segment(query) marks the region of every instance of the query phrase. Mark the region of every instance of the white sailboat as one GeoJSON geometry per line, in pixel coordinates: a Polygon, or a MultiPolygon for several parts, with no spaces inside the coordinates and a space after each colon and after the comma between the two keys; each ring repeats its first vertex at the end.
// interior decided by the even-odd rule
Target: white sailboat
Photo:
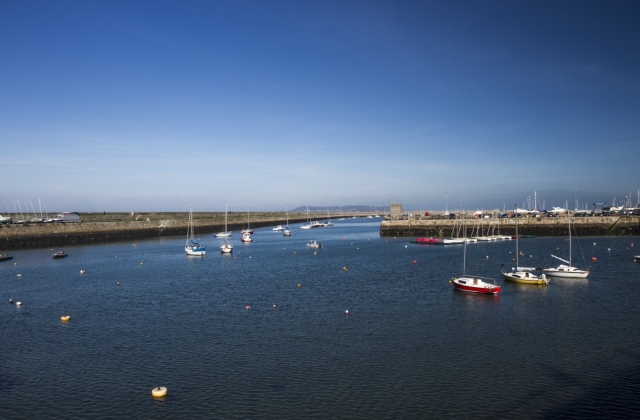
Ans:
{"type": "MultiPolygon", "coordinates": [[[[537,275],[531,272],[535,270],[535,268],[519,267],[518,230],[518,219],[516,216],[516,267],[512,268],[512,271],[508,273],[502,270],[502,273],[505,280],[525,284],[532,284],[547,285],[550,280],[546,278],[545,274],[537,275]]],[[[516,213],[517,215],[517,205],[515,205],[516,213]]]]}
{"type": "Polygon", "coordinates": [[[301,226],[301,229],[311,229],[313,226],[311,222],[310,217],[308,206],[307,207],[306,213],[307,217],[307,222],[306,224],[301,226]]]}
{"type": "Polygon", "coordinates": [[[226,241],[226,238],[224,244],[220,246],[220,249],[222,253],[232,253],[233,249],[233,246],[226,241]]]}
{"type": "Polygon", "coordinates": [[[217,238],[224,237],[230,237],[232,232],[227,231],[227,212],[228,214],[227,207],[227,203],[225,203],[225,227],[223,232],[220,232],[213,235],[217,238]]]}
{"type": "Polygon", "coordinates": [[[249,209],[247,212],[247,228],[242,230],[241,231],[242,234],[248,233],[249,234],[253,234],[254,232],[254,230],[252,229],[250,229],[249,220],[249,209]]]}
{"type": "Polygon", "coordinates": [[[205,248],[195,241],[194,234],[194,229],[192,211],[192,201],[191,201],[189,214],[189,218],[187,236],[185,247],[185,251],[187,255],[198,256],[205,256],[205,248]]]}
{"type": "Polygon", "coordinates": [[[572,266],[572,245],[571,224],[571,220],[570,215],[567,211],[568,216],[569,230],[569,261],[568,261],[554,255],[550,255],[566,264],[561,264],[555,268],[543,268],[542,272],[552,277],[571,278],[584,279],[591,273],[587,270],[581,270],[577,268],[572,266]]]}
{"type": "Polygon", "coordinates": [[[289,227],[288,218],[288,207],[286,207],[286,227],[283,231],[283,236],[292,236],[292,232],[289,227]]]}
{"type": "Polygon", "coordinates": [[[335,225],[331,222],[330,213],[328,209],[327,208],[328,217],[327,221],[322,225],[326,226],[330,226],[328,227],[335,225]]]}

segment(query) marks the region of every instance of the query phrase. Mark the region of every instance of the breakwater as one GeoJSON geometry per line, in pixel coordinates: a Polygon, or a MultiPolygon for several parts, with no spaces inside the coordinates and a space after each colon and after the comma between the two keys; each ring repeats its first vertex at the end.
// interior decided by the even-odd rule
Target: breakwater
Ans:
{"type": "MultiPolygon", "coordinates": [[[[443,238],[463,236],[460,226],[460,220],[438,219],[425,219],[423,220],[386,220],[381,223],[380,235],[384,237],[432,237],[443,238]]],[[[572,222],[579,236],[601,236],[640,235],[640,216],[612,216],[610,217],[594,217],[572,218],[572,222]]],[[[543,237],[568,236],[567,218],[540,217],[538,218],[524,218],[518,219],[518,234],[523,235],[533,235],[543,237]]],[[[508,235],[515,235],[515,219],[471,219],[466,221],[467,227],[467,236],[471,236],[473,231],[481,234],[473,233],[473,236],[508,235]]]]}
{"type": "MultiPolygon", "coordinates": [[[[186,235],[188,222],[188,213],[149,213],[135,215],[102,213],[100,214],[81,214],[82,223],[19,224],[0,225],[0,250],[8,250],[38,248],[57,248],[62,246],[137,240],[154,237],[186,235]]],[[[224,230],[224,214],[208,213],[194,213],[194,223],[196,235],[215,233],[224,230]]],[[[286,223],[285,213],[261,213],[251,217],[249,225],[253,228],[281,225],[286,223]]],[[[247,227],[247,215],[240,213],[229,214],[227,226],[228,231],[238,231],[247,227]]],[[[289,214],[289,224],[307,221],[306,214],[289,214]]],[[[327,220],[327,215],[312,215],[310,220],[327,220]]]]}

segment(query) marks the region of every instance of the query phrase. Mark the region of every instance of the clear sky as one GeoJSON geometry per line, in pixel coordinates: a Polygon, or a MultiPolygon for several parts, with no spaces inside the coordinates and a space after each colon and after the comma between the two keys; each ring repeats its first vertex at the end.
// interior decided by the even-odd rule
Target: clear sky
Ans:
{"type": "Polygon", "coordinates": [[[378,205],[400,202],[407,208],[437,210],[462,206],[469,209],[511,208],[537,195],[547,208],[568,204],[621,201],[631,192],[635,204],[640,181],[640,1],[242,1],[77,1],[0,0],[0,193],[13,213],[12,200],[45,198],[50,211],[187,211],[192,198],[195,211],[223,211],[227,201],[230,210],[282,210],[299,206],[378,205]]]}

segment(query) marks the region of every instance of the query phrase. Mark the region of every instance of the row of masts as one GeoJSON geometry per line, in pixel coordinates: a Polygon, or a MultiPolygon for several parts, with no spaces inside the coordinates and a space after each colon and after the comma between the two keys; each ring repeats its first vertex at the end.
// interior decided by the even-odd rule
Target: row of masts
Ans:
{"type": "MultiPolygon", "coordinates": [[[[24,199],[25,208],[23,213],[22,205],[21,207],[20,199],[16,199],[12,198],[16,223],[21,223],[34,222],[32,223],[43,222],[50,218],[46,206],[46,200],[38,198],[39,213],[39,217],[36,211],[30,198],[29,199],[24,199]],[[30,218],[29,207],[27,204],[27,200],[28,200],[32,210],[33,218],[30,218]],[[18,218],[18,212],[21,215],[18,218]],[[26,212],[26,218],[24,217],[26,212]]],[[[6,198],[4,200],[8,215],[11,215],[6,198]]]]}

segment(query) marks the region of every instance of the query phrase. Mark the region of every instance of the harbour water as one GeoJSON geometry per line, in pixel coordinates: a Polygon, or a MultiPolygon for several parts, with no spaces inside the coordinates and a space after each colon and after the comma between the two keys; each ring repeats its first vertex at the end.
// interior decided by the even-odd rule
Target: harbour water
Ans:
{"type": "MultiPolygon", "coordinates": [[[[447,280],[462,273],[462,246],[415,246],[406,238],[380,238],[378,219],[347,219],[327,228],[302,230],[295,224],[291,239],[265,228],[256,229],[253,243],[241,244],[239,232],[233,235],[234,254],[221,255],[218,248],[223,241],[204,234],[200,242],[208,249],[205,257],[184,256],[184,238],[171,237],[128,243],[64,248],[69,257],[54,261],[51,249],[12,252],[14,259],[0,263],[0,419],[136,418],[177,419],[343,418],[356,419],[463,418],[631,418],[640,416],[640,265],[632,261],[640,250],[633,237],[580,238],[580,245],[592,271],[588,280],[552,280],[549,286],[528,286],[502,282],[500,266],[512,267],[516,249],[513,241],[470,244],[467,248],[467,273],[492,277],[504,287],[498,296],[473,295],[454,290],[447,280]],[[165,400],[152,399],[151,390],[159,385],[169,388],[165,400]],[[305,245],[312,238],[322,243],[322,249],[309,249],[305,245]],[[70,322],[60,322],[62,315],[71,315],[70,322]],[[9,298],[23,303],[20,307],[9,303],[9,298]]],[[[563,238],[521,239],[522,265],[554,264],[551,254],[567,257],[568,243],[563,238]]],[[[582,265],[581,249],[574,243],[574,262],[582,265]]]]}

